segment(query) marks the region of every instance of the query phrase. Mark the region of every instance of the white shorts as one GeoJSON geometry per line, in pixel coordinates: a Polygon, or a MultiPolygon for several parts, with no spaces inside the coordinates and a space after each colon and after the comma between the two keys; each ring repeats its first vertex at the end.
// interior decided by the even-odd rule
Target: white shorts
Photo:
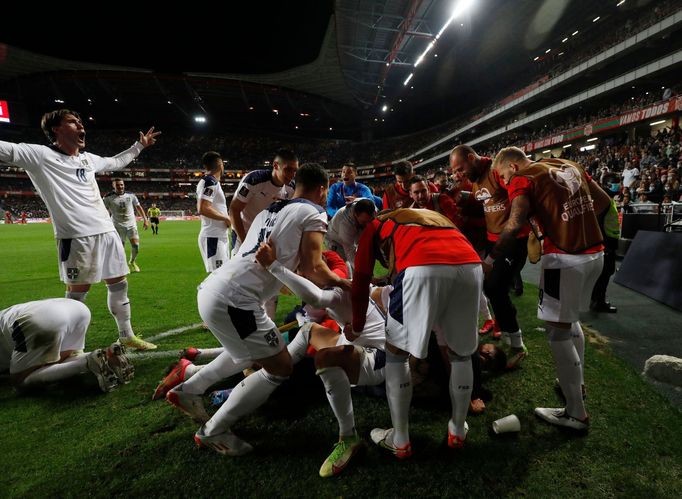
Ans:
{"type": "Polygon", "coordinates": [[[227,247],[227,237],[207,237],[201,234],[198,236],[198,243],[206,271],[210,273],[222,266],[228,260],[227,247]]]}
{"type": "Polygon", "coordinates": [[[264,308],[257,303],[239,308],[234,307],[227,299],[218,292],[207,288],[202,284],[199,288],[197,299],[199,314],[214,335],[236,363],[248,360],[254,360],[266,358],[276,355],[285,348],[285,343],[275,324],[267,315],[264,308]]]}
{"type": "Polygon", "coordinates": [[[362,347],[355,344],[355,349],[361,356],[361,361],[358,379],[357,386],[371,386],[380,384],[385,381],[385,368],[386,358],[384,350],[371,347],[362,347]]]}
{"type": "Polygon", "coordinates": [[[63,298],[35,302],[37,307],[19,316],[14,323],[12,335],[15,345],[10,362],[10,374],[17,374],[32,368],[60,361],[60,353],[69,350],[82,350],[84,346],[86,333],[92,316],[87,306],[79,301],[63,298]]]}
{"type": "Polygon", "coordinates": [[[139,235],[137,225],[132,226],[128,227],[115,225],[116,231],[117,231],[122,242],[125,244],[126,239],[131,241],[134,239],[139,240],[139,235]]]}
{"type": "Polygon", "coordinates": [[[230,258],[233,258],[237,256],[241,243],[237,238],[237,234],[235,230],[230,230],[230,258]]]}
{"type": "Polygon", "coordinates": [[[92,284],[100,282],[105,279],[117,278],[127,275],[129,271],[123,246],[116,232],[112,231],[106,233],[85,237],[69,239],[57,239],[60,279],[67,284],[92,284]]]}
{"type": "Polygon", "coordinates": [[[579,312],[588,310],[594,285],[601,274],[603,263],[603,253],[587,255],[567,255],[574,264],[576,256],[584,256],[583,262],[569,267],[564,267],[557,263],[557,258],[563,255],[554,255],[552,260],[548,260],[543,256],[541,262],[541,274],[539,287],[538,318],[550,322],[571,323],[579,320],[579,312]],[[555,268],[547,268],[548,261],[550,266],[555,268]]]}
{"type": "Polygon", "coordinates": [[[386,328],[386,342],[421,359],[427,357],[430,334],[434,328],[439,328],[448,347],[460,356],[469,356],[476,350],[478,341],[477,334],[478,308],[483,279],[481,264],[466,264],[464,265],[434,265],[410,267],[400,273],[393,284],[394,288],[390,295],[389,311],[386,328]]]}

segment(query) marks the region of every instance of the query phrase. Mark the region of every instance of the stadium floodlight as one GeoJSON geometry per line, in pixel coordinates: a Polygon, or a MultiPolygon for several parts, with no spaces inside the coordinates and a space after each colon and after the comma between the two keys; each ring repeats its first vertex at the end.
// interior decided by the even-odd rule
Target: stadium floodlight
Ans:
{"type": "Polygon", "coordinates": [[[596,145],[592,144],[593,145],[589,145],[581,147],[580,150],[582,152],[586,151],[593,150],[596,148],[596,145]]]}
{"type": "Polygon", "coordinates": [[[537,56],[532,60],[535,61],[536,61],[540,59],[540,58],[541,57],[537,56]]]}
{"type": "Polygon", "coordinates": [[[409,83],[412,78],[414,74],[415,73],[410,73],[406,79],[405,79],[403,84],[405,87],[409,83]]]}
{"type": "Polygon", "coordinates": [[[572,145],[573,144],[568,144],[561,147],[564,149],[566,149],[571,147],[572,145]]]}
{"type": "Polygon", "coordinates": [[[206,117],[199,115],[198,115],[194,117],[194,121],[197,123],[206,123],[206,117]]]}
{"type": "Polygon", "coordinates": [[[617,4],[616,6],[618,7],[625,3],[626,0],[620,0],[617,4]]]}
{"type": "Polygon", "coordinates": [[[116,98],[114,98],[114,102],[118,102],[118,99],[116,98]]]}
{"type": "Polygon", "coordinates": [[[436,35],[435,40],[438,40],[443,33],[455,19],[469,9],[474,2],[474,0],[459,0],[455,5],[451,16],[448,20],[442,27],[436,35]]]}
{"type": "Polygon", "coordinates": [[[579,30],[577,30],[573,32],[571,36],[576,36],[579,32],[579,30]]]}
{"type": "Polygon", "coordinates": [[[548,48],[545,52],[545,54],[547,54],[551,51],[551,47],[549,50],[548,48]]]}
{"type": "Polygon", "coordinates": [[[551,152],[551,150],[550,149],[542,151],[543,154],[546,154],[551,152]]]}
{"type": "Polygon", "coordinates": [[[385,112],[389,109],[388,108],[387,104],[384,104],[381,109],[383,111],[381,112],[385,112]]]}
{"type": "Polygon", "coordinates": [[[54,102],[57,103],[63,104],[65,101],[61,99],[54,99],[54,102]]]}
{"type": "Polygon", "coordinates": [[[596,141],[599,139],[596,137],[588,139],[587,140],[586,142],[591,142],[596,141]]]}
{"type": "Polygon", "coordinates": [[[171,100],[167,100],[167,104],[170,104],[168,105],[172,104],[172,101],[171,100]]]}
{"type": "Polygon", "coordinates": [[[654,126],[660,124],[665,123],[666,120],[658,120],[660,121],[656,121],[649,124],[650,126],[654,126]]]}
{"type": "Polygon", "coordinates": [[[564,42],[568,41],[568,37],[565,37],[562,41],[562,43],[566,43],[564,42]]]}
{"type": "Polygon", "coordinates": [[[598,21],[600,18],[600,16],[596,16],[598,17],[594,18],[592,22],[593,22],[593,23],[598,21]]]}

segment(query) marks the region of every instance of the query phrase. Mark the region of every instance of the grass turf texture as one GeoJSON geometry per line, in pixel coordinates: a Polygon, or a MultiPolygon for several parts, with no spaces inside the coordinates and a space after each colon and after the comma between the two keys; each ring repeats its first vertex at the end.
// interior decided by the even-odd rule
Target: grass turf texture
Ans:
{"type": "MultiPolygon", "coordinates": [[[[586,377],[592,425],[588,436],[577,437],[537,420],[532,413],[534,406],[560,406],[552,385],[555,375],[544,332],[534,330],[542,324],[535,318],[536,288],[526,284],[526,293],[515,301],[531,355],[519,370],[490,380],[485,384],[495,394],[484,415],[468,418],[471,429],[464,449],[454,452],[446,446],[446,424],[449,417],[449,400],[445,392],[436,399],[415,398],[410,416],[414,457],[402,463],[371,444],[338,478],[320,479],[317,473],[337,437],[337,425],[317,379],[286,388],[253,415],[245,417],[234,431],[256,447],[251,455],[232,459],[195,446],[191,438],[197,426],[164,402],[149,399],[168,362],[160,359],[138,362],[134,381],[108,394],[100,394],[90,379],[78,379],[29,395],[16,396],[6,380],[0,381],[0,425],[4,450],[0,455],[0,497],[96,497],[153,495],[210,497],[257,496],[376,496],[423,495],[579,497],[589,496],[674,497],[682,490],[682,416],[602,344],[587,344],[586,377]],[[491,422],[512,412],[521,418],[522,432],[509,436],[490,436],[491,422]]],[[[170,222],[161,224],[160,236],[141,232],[140,273],[130,276],[130,293],[135,331],[148,337],[162,331],[200,322],[196,308],[196,286],[205,275],[196,244],[197,222],[170,222]]],[[[29,300],[63,296],[63,286],[57,278],[56,252],[50,225],[0,226],[0,308],[29,300]]],[[[106,308],[106,288],[101,284],[92,288],[87,301],[93,317],[86,343],[87,350],[104,346],[116,339],[115,325],[106,308]]],[[[391,425],[385,400],[354,395],[357,427],[367,442],[371,428],[391,425]]],[[[187,345],[218,346],[211,333],[196,329],[157,341],[161,350],[178,349],[187,345]]],[[[293,297],[282,297],[279,312],[293,304],[293,297]]]]}

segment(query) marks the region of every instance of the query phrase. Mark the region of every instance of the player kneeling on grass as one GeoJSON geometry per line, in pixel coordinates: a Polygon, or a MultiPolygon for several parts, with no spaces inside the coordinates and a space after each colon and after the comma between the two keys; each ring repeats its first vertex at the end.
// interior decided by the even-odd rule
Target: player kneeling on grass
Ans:
{"type": "Polygon", "coordinates": [[[87,353],[83,352],[85,337],[91,318],[90,310],[81,302],[63,298],[56,298],[18,304],[0,311],[0,373],[8,369],[14,385],[20,390],[61,380],[89,372],[95,376],[102,391],[108,392],[119,384],[128,383],[133,377],[134,369],[126,357],[124,348],[116,342],[107,349],[100,349],[87,353]]]}
{"type": "MultiPolygon", "coordinates": [[[[306,354],[309,345],[316,349],[315,360],[316,373],[322,380],[328,400],[339,424],[339,440],[335,445],[333,451],[324,462],[319,472],[321,477],[329,477],[339,473],[346,467],[350,460],[364,445],[356,430],[351,395],[351,385],[377,385],[384,382],[385,353],[383,349],[385,342],[384,324],[385,312],[380,305],[382,293],[387,298],[389,289],[373,288],[371,305],[367,310],[365,328],[360,335],[354,335],[348,327],[345,333],[340,335],[335,331],[310,322],[304,325],[287,348],[294,364],[300,361],[306,354]]],[[[315,307],[326,309],[329,316],[339,324],[349,324],[352,318],[351,298],[350,292],[339,287],[321,289],[308,280],[296,274],[278,262],[273,241],[262,244],[256,254],[256,260],[303,301],[315,307]]]]}

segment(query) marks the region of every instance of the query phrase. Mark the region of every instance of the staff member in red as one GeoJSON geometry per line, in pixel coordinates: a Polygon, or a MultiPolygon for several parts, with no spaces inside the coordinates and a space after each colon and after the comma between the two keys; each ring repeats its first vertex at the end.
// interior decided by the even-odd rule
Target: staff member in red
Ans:
{"type": "MultiPolygon", "coordinates": [[[[383,208],[388,209],[407,208],[413,203],[409,193],[410,185],[410,181],[414,174],[412,165],[408,160],[404,160],[397,163],[394,168],[394,172],[396,183],[386,188],[383,197],[383,208]]],[[[427,182],[430,192],[438,192],[438,188],[432,182],[427,182]]]]}
{"type": "MultiPolygon", "coordinates": [[[[508,245],[502,258],[497,259],[491,271],[487,273],[484,283],[484,292],[492,306],[496,322],[505,340],[510,342],[511,348],[508,358],[508,368],[514,368],[527,356],[528,352],[524,344],[521,330],[517,321],[517,312],[509,296],[509,292],[515,273],[521,270],[527,258],[527,242],[530,228],[527,223],[516,235],[513,244],[508,245]]],[[[473,183],[472,196],[483,205],[487,234],[486,255],[495,244],[509,217],[509,203],[507,191],[498,174],[491,168],[492,162],[491,158],[479,156],[469,145],[457,145],[450,154],[450,164],[454,174],[462,170],[473,183]]],[[[499,337],[499,333],[493,333],[494,337],[499,337]]]]}
{"type": "Polygon", "coordinates": [[[492,166],[508,185],[511,213],[502,233],[484,264],[489,269],[488,263],[503,257],[507,249],[514,244],[517,235],[523,228],[529,215],[534,216],[540,223],[544,234],[538,310],[538,318],[545,320],[551,349],[562,390],[566,398],[566,408],[535,408],[535,414],[549,423],[578,430],[587,430],[589,422],[582,395],[584,355],[584,337],[579,321],[579,311],[588,309],[592,289],[601,272],[603,261],[603,238],[596,215],[608,207],[609,197],[576,162],[558,159],[549,159],[532,163],[521,149],[511,147],[500,150],[492,166]]]}
{"type": "Polygon", "coordinates": [[[410,181],[410,194],[413,204],[409,207],[433,210],[445,216],[454,224],[459,228],[463,222],[459,215],[457,207],[452,199],[446,194],[439,192],[433,193],[429,190],[428,181],[419,175],[414,175],[410,181]]]}
{"type": "Polygon", "coordinates": [[[345,328],[346,334],[355,335],[364,329],[369,297],[369,285],[377,257],[389,268],[394,288],[390,295],[386,329],[386,390],[393,427],[389,429],[376,428],[371,433],[372,440],[398,457],[405,458],[412,454],[408,428],[408,416],[412,394],[408,354],[423,360],[427,355],[429,338],[434,327],[440,327],[448,347],[451,361],[450,391],[452,406],[452,417],[448,423],[448,445],[453,448],[462,447],[467,433],[466,418],[473,382],[471,355],[477,348],[477,326],[478,300],[481,290],[483,276],[479,257],[458,229],[446,217],[430,210],[399,209],[381,214],[367,226],[360,239],[356,257],[352,292],[353,322],[345,328]]]}

